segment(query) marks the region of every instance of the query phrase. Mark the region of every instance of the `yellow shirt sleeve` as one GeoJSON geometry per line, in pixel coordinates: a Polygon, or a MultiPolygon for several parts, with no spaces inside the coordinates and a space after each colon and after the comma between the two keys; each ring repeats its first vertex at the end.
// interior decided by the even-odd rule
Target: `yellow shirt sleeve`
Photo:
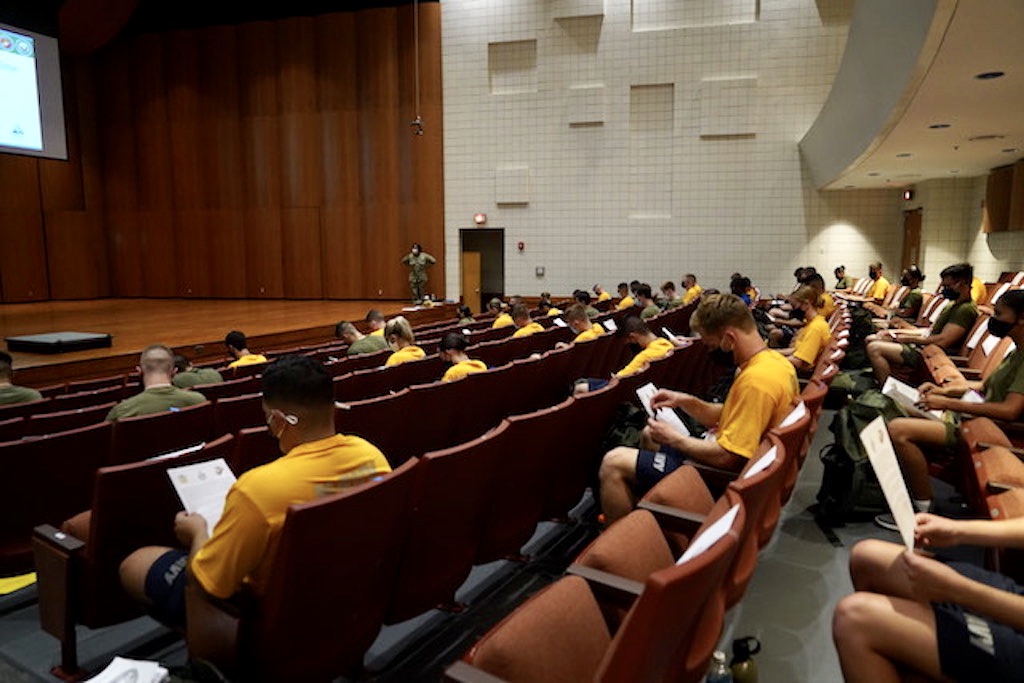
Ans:
{"type": "Polygon", "coordinates": [[[206,591],[215,597],[228,598],[240,590],[246,577],[259,565],[267,548],[270,532],[267,521],[245,494],[233,487],[229,492],[225,502],[224,512],[212,535],[193,557],[191,563],[191,572],[206,591]]]}
{"type": "Polygon", "coordinates": [[[671,342],[665,339],[657,338],[637,354],[634,357],[624,368],[614,375],[620,378],[629,376],[638,372],[648,363],[653,360],[663,357],[674,348],[671,342]]]}
{"type": "Polygon", "coordinates": [[[628,308],[632,307],[636,304],[634,300],[631,296],[627,296],[620,300],[617,306],[617,310],[624,310],[628,308]]]}
{"type": "Polygon", "coordinates": [[[724,404],[717,431],[717,441],[725,450],[745,458],[751,458],[756,452],[764,433],[784,417],[799,392],[795,371],[791,363],[779,353],[772,351],[762,351],[749,361],[747,367],[743,368],[729,392],[724,404]]]}
{"type": "Polygon", "coordinates": [[[703,290],[700,285],[695,285],[692,287],[687,289],[682,300],[683,305],[687,305],[693,302],[696,298],[700,296],[703,290]]]}
{"type": "Polygon", "coordinates": [[[830,330],[820,313],[814,320],[799,331],[794,341],[794,349],[793,356],[803,361],[809,365],[814,365],[821,351],[827,343],[830,336],[830,330]]]}

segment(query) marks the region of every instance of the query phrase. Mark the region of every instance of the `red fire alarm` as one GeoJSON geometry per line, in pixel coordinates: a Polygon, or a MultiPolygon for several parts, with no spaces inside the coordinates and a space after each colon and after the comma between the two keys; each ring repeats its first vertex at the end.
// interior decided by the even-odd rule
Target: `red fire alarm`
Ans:
{"type": "Polygon", "coordinates": [[[520,252],[524,251],[525,247],[525,243],[522,241],[517,242],[517,247],[520,252]]]}
{"type": "Polygon", "coordinates": [[[487,219],[487,215],[484,213],[476,213],[473,218],[475,225],[482,225],[486,223],[487,219]]]}

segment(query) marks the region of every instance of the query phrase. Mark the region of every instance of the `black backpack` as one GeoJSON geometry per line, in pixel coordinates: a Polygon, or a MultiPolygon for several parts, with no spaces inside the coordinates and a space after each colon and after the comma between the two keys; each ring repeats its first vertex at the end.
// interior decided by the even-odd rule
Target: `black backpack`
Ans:
{"type": "Polygon", "coordinates": [[[871,312],[861,306],[853,306],[849,309],[851,316],[849,342],[845,355],[840,364],[843,369],[854,369],[866,367],[869,363],[866,350],[865,338],[876,332],[872,318],[871,312]]]}
{"type": "Polygon", "coordinates": [[[817,494],[818,506],[816,515],[820,524],[839,527],[848,521],[861,521],[887,509],[885,499],[860,438],[861,430],[880,415],[888,422],[894,418],[904,416],[903,412],[893,400],[875,390],[869,390],[860,395],[857,399],[836,412],[830,427],[836,441],[823,448],[820,454],[824,467],[821,485],[817,494]]]}

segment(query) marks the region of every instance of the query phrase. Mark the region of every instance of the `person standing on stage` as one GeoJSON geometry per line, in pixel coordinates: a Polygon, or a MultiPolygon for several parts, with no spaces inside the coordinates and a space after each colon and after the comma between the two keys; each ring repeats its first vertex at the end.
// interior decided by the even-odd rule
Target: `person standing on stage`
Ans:
{"type": "Polygon", "coordinates": [[[414,243],[409,254],[402,259],[402,263],[410,267],[409,281],[414,303],[418,304],[422,302],[425,286],[428,280],[427,268],[435,264],[436,260],[433,256],[423,251],[420,243],[414,243]]]}

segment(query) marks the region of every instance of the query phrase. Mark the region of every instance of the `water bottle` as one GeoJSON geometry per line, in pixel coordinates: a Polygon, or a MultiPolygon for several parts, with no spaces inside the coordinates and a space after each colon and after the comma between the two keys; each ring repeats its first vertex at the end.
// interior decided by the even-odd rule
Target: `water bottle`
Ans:
{"type": "Polygon", "coordinates": [[[712,662],[705,679],[706,683],[733,683],[733,678],[730,670],[726,665],[726,656],[724,652],[717,650],[713,653],[712,662]]]}
{"type": "Polygon", "coordinates": [[[758,670],[752,655],[760,651],[761,645],[757,638],[751,637],[744,637],[733,641],[733,655],[730,665],[734,683],[758,683],[758,670]]]}

